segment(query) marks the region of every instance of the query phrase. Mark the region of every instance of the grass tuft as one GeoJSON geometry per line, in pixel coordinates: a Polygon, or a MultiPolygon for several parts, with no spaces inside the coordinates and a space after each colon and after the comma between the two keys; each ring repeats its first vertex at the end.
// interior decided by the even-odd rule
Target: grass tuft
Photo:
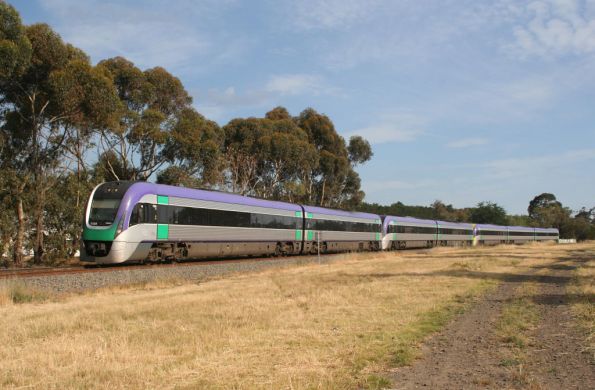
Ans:
{"type": "Polygon", "coordinates": [[[10,281],[1,285],[0,286],[0,306],[10,304],[19,304],[37,302],[43,302],[48,301],[51,295],[48,293],[42,292],[31,288],[18,281],[10,281]]]}

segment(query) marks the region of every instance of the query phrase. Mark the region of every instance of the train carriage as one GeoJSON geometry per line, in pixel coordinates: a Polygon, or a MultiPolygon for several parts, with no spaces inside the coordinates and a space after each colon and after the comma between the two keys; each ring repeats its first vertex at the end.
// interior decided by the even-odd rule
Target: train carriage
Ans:
{"type": "Polygon", "coordinates": [[[436,221],[438,228],[438,244],[444,246],[461,246],[472,245],[474,233],[473,225],[469,223],[459,223],[443,221],[436,221]]]}
{"type": "Polygon", "coordinates": [[[531,227],[515,226],[507,226],[507,233],[508,235],[507,242],[511,244],[520,244],[531,241],[535,241],[535,229],[531,227]]]}
{"type": "Polygon", "coordinates": [[[436,221],[408,217],[383,216],[383,233],[382,248],[385,250],[391,250],[420,247],[431,247],[436,245],[438,230],[436,221]]]}
{"type": "Polygon", "coordinates": [[[304,251],[314,253],[318,251],[318,244],[322,253],[358,250],[379,250],[381,239],[381,221],[379,215],[359,212],[353,212],[303,205],[305,221],[304,232],[304,251]]]}
{"type": "Polygon", "coordinates": [[[475,233],[474,244],[481,244],[490,245],[503,244],[507,243],[508,237],[508,230],[506,226],[502,226],[489,224],[476,224],[474,230],[475,233]]]}
{"type": "Polygon", "coordinates": [[[559,233],[558,229],[554,228],[535,228],[535,240],[538,241],[558,241],[559,237],[559,233]]]}
{"type": "Polygon", "coordinates": [[[558,230],[511,226],[458,223],[420,219],[408,217],[383,216],[251,198],[234,194],[139,182],[121,182],[102,183],[93,190],[86,207],[81,246],[81,260],[101,264],[111,264],[129,261],[166,261],[187,259],[315,253],[319,251],[325,253],[358,250],[399,249],[442,245],[495,244],[558,240],[558,230]]]}
{"type": "Polygon", "coordinates": [[[99,263],[118,263],[131,260],[174,260],[186,258],[196,258],[280,254],[299,254],[302,248],[303,210],[301,206],[288,203],[262,200],[231,194],[140,182],[112,182],[102,184],[94,189],[86,210],[81,255],[81,260],[99,263]]]}

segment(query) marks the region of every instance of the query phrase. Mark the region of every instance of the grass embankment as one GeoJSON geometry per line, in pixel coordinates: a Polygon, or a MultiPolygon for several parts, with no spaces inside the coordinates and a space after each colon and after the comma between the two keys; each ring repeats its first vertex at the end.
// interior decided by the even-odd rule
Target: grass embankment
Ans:
{"type": "Polygon", "coordinates": [[[378,387],[388,385],[387,379],[375,374],[410,362],[416,357],[418,344],[429,334],[439,329],[468,302],[497,281],[499,275],[516,272],[520,264],[536,262],[525,258],[535,256],[541,249],[535,246],[505,247],[461,249],[438,249],[425,254],[416,252],[346,255],[345,260],[326,265],[309,265],[226,278],[200,284],[110,291],[51,300],[44,303],[6,304],[0,308],[0,387],[77,388],[131,387],[256,388],[337,388],[378,387]]]}

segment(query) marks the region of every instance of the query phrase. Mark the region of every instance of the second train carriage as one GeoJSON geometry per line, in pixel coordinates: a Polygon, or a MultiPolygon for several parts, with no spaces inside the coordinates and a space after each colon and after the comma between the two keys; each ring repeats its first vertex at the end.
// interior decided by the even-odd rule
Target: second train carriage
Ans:
{"type": "Polygon", "coordinates": [[[378,215],[359,212],[354,212],[310,206],[302,206],[304,211],[304,251],[313,253],[317,252],[319,244],[321,253],[336,252],[354,250],[380,250],[382,237],[381,220],[378,215]]]}
{"type": "Polygon", "coordinates": [[[503,244],[507,244],[507,238],[508,232],[506,226],[495,225],[489,224],[476,224],[474,230],[474,244],[492,245],[503,244]]]}
{"type": "Polygon", "coordinates": [[[467,223],[458,223],[442,221],[436,221],[438,228],[437,244],[443,246],[463,246],[472,245],[473,241],[473,224],[467,223]]]}
{"type": "Polygon", "coordinates": [[[409,248],[430,247],[435,246],[438,232],[438,228],[435,221],[409,217],[383,216],[383,230],[382,249],[387,250],[392,250],[409,248]]]}

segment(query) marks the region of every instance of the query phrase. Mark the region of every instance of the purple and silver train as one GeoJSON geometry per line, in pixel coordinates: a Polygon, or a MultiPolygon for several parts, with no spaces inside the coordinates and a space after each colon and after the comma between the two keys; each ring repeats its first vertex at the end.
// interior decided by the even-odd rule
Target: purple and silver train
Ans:
{"type": "Polygon", "coordinates": [[[558,229],[550,229],[458,223],[379,215],[330,209],[282,202],[257,199],[234,194],[139,182],[118,181],[101,184],[92,191],[85,212],[80,260],[100,264],[111,264],[138,261],[170,261],[207,258],[277,255],[290,255],[352,251],[373,251],[444,245],[461,245],[515,243],[558,239],[558,229]]]}

